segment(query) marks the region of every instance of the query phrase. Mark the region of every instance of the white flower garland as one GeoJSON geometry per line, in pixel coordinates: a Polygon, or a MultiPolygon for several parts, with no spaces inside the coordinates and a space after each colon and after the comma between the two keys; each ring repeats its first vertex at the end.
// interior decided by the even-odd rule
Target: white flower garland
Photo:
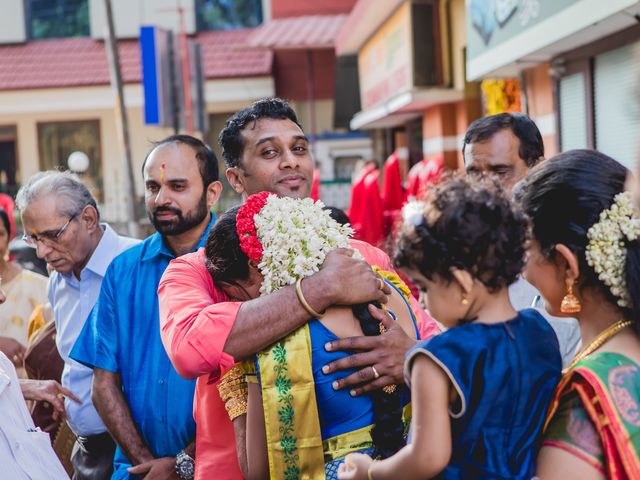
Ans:
{"type": "Polygon", "coordinates": [[[640,214],[633,204],[629,192],[624,192],[615,196],[613,206],[601,212],[599,221],[590,228],[587,233],[589,240],[586,250],[586,261],[594,270],[602,282],[609,287],[610,291],[617,299],[618,306],[629,307],[630,301],[625,276],[625,264],[627,252],[624,240],[632,241],[640,237],[640,214]]]}
{"type": "Polygon", "coordinates": [[[331,217],[321,201],[314,202],[310,198],[304,199],[281,198],[271,194],[267,199],[265,206],[254,217],[257,236],[263,248],[263,255],[258,267],[264,278],[260,291],[261,295],[266,295],[285,286],[295,283],[297,279],[307,277],[318,271],[328,253],[337,248],[349,248],[348,241],[354,231],[348,226],[342,226],[331,217]]]}

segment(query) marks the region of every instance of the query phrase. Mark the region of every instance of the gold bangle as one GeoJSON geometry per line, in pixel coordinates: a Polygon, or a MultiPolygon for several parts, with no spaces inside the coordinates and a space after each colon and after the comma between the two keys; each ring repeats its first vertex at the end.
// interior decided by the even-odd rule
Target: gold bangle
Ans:
{"type": "Polygon", "coordinates": [[[369,467],[367,471],[367,474],[368,480],[374,480],[372,474],[372,469],[374,465],[376,462],[376,460],[373,460],[369,467]]]}
{"type": "Polygon", "coordinates": [[[304,296],[302,291],[301,286],[302,279],[298,279],[295,284],[296,294],[299,301],[308,314],[317,319],[321,318],[326,312],[319,313],[314,310],[309,304],[306,300],[304,296]]]}
{"type": "Polygon", "coordinates": [[[238,417],[247,413],[247,404],[246,400],[242,399],[232,399],[225,404],[225,408],[228,414],[231,421],[235,420],[238,417]]]}

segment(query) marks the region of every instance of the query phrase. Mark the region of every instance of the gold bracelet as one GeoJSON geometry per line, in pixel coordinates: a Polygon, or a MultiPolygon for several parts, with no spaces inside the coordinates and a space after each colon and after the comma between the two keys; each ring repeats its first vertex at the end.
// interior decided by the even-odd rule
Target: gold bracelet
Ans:
{"type": "Polygon", "coordinates": [[[302,279],[298,279],[295,284],[296,294],[299,301],[308,314],[317,319],[321,318],[326,312],[319,313],[314,310],[309,304],[306,300],[303,294],[301,287],[301,283],[302,279]]]}
{"type": "Polygon", "coordinates": [[[235,366],[224,375],[218,384],[217,387],[221,400],[225,403],[232,397],[243,396],[246,398],[247,386],[244,370],[238,366],[235,366]]]}
{"type": "Polygon", "coordinates": [[[374,465],[376,462],[376,460],[373,460],[369,467],[367,471],[367,474],[368,480],[373,480],[372,471],[372,469],[374,465]]]}
{"type": "Polygon", "coordinates": [[[225,409],[226,409],[230,419],[232,421],[238,417],[247,413],[247,401],[243,399],[235,398],[231,398],[225,405],[225,409]]]}

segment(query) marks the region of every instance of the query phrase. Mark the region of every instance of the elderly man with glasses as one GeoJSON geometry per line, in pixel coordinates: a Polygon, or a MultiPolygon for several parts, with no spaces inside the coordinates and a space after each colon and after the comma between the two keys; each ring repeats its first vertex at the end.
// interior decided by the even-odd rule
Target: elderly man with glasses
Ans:
{"type": "Polygon", "coordinates": [[[91,401],[92,370],[72,360],[68,355],[99,295],[104,275],[113,258],[139,241],[134,239],[121,236],[106,224],[99,222],[100,218],[95,199],[85,185],[70,172],[48,171],[35,174],[18,192],[16,202],[22,216],[25,242],[36,249],[37,256],[47,261],[53,271],[49,280],[48,295],[53,311],[57,331],[56,344],[65,365],[62,376],[62,385],[80,399],[81,404],[65,399],[68,424],[79,438],[74,447],[71,460],[75,470],[74,479],[105,479],[111,476],[115,445],[91,401]]]}

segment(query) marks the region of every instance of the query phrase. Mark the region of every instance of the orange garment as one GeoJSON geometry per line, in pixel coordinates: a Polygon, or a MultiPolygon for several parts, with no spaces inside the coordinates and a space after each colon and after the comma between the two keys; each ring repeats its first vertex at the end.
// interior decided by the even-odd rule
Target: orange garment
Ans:
{"type": "Polygon", "coordinates": [[[438,183],[442,174],[444,169],[443,158],[439,156],[428,159],[424,159],[412,167],[409,172],[407,177],[408,183],[407,195],[414,198],[421,199],[429,185],[438,183]]]}
{"type": "Polygon", "coordinates": [[[352,186],[351,204],[348,215],[350,220],[351,225],[355,232],[354,237],[375,246],[380,246],[383,242],[385,237],[384,226],[384,218],[382,200],[378,184],[379,176],[379,170],[373,165],[367,165],[352,186]]]}
{"type": "MultiPolygon", "coordinates": [[[[196,466],[195,479],[239,480],[243,478],[238,465],[233,427],[218,393],[216,386],[221,375],[233,365],[233,358],[222,351],[241,304],[237,302],[229,302],[222,291],[216,288],[205,265],[205,252],[202,248],[196,252],[184,255],[172,260],[162,276],[158,290],[162,341],[170,359],[177,371],[186,378],[198,377],[194,403],[194,415],[197,427],[196,436],[196,466]]],[[[379,266],[386,270],[393,270],[389,257],[384,252],[364,242],[352,240],[350,245],[359,251],[368,263],[379,266]]],[[[421,338],[425,339],[440,332],[437,325],[412,297],[410,303],[416,315],[421,338]]]]}

